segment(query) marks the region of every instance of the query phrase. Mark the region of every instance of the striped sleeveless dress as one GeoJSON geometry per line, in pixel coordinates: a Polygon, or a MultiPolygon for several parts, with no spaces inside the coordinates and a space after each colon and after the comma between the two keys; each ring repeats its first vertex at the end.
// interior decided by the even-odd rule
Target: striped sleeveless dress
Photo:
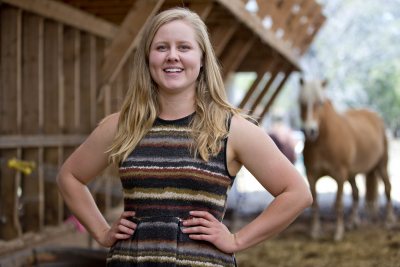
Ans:
{"type": "Polygon", "coordinates": [[[167,121],[157,118],[151,129],[143,138],[127,159],[120,164],[119,172],[123,188],[125,210],[136,211],[136,216],[130,219],[137,224],[137,228],[130,239],[117,241],[110,249],[107,259],[107,267],[139,266],[154,267],[191,266],[198,267],[205,266],[209,267],[236,266],[234,255],[223,253],[209,242],[193,240],[181,231],[182,225],[180,220],[189,218],[189,211],[196,210],[208,211],[219,220],[222,221],[226,208],[227,193],[233,182],[234,177],[228,174],[226,162],[226,140],[222,140],[222,148],[218,155],[206,162],[198,158],[194,158],[190,150],[193,140],[190,136],[189,124],[195,114],[180,119],[167,121]]]}

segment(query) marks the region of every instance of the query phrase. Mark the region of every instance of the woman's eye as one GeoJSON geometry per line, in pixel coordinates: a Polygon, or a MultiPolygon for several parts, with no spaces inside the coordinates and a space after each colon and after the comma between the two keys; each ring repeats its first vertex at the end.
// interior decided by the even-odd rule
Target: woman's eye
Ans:
{"type": "Polygon", "coordinates": [[[191,47],[187,45],[182,45],[178,48],[180,48],[180,50],[187,51],[185,50],[190,50],[191,47]]]}
{"type": "Polygon", "coordinates": [[[156,50],[159,51],[164,51],[168,48],[164,45],[160,45],[156,47],[156,50]]]}

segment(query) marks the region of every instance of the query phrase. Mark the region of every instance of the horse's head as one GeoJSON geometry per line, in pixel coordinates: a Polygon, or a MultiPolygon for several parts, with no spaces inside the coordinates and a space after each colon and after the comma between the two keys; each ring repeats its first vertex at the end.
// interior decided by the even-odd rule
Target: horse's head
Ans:
{"type": "Polygon", "coordinates": [[[307,81],[300,77],[300,84],[301,86],[299,95],[300,111],[303,131],[307,140],[315,141],[319,134],[319,125],[322,107],[325,100],[324,89],[327,83],[327,80],[311,80],[307,81]]]}

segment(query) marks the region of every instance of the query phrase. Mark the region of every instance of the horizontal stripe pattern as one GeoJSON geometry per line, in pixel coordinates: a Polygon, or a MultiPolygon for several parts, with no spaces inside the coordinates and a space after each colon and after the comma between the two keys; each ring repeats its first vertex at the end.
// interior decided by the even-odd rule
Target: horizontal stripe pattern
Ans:
{"type": "Polygon", "coordinates": [[[227,192],[235,179],[227,173],[225,158],[225,140],[221,140],[222,148],[220,153],[206,162],[194,156],[192,152],[193,140],[190,135],[190,122],[194,114],[187,117],[173,121],[156,120],[153,126],[126,160],[122,162],[119,169],[123,190],[125,210],[133,210],[137,213],[135,218],[127,218],[137,223],[137,227],[131,239],[117,241],[110,250],[107,260],[107,266],[155,266],[159,267],[182,266],[208,266],[213,267],[234,266],[234,256],[220,251],[210,243],[192,240],[181,231],[181,218],[188,218],[190,210],[201,210],[209,212],[222,221],[226,207],[227,192]]]}

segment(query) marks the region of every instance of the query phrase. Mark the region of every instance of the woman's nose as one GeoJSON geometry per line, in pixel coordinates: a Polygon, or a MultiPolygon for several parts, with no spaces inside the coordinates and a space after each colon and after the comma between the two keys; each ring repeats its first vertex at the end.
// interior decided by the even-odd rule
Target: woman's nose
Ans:
{"type": "Polygon", "coordinates": [[[169,54],[167,56],[167,60],[170,61],[178,61],[179,59],[177,51],[175,49],[171,49],[169,52],[169,54]]]}

